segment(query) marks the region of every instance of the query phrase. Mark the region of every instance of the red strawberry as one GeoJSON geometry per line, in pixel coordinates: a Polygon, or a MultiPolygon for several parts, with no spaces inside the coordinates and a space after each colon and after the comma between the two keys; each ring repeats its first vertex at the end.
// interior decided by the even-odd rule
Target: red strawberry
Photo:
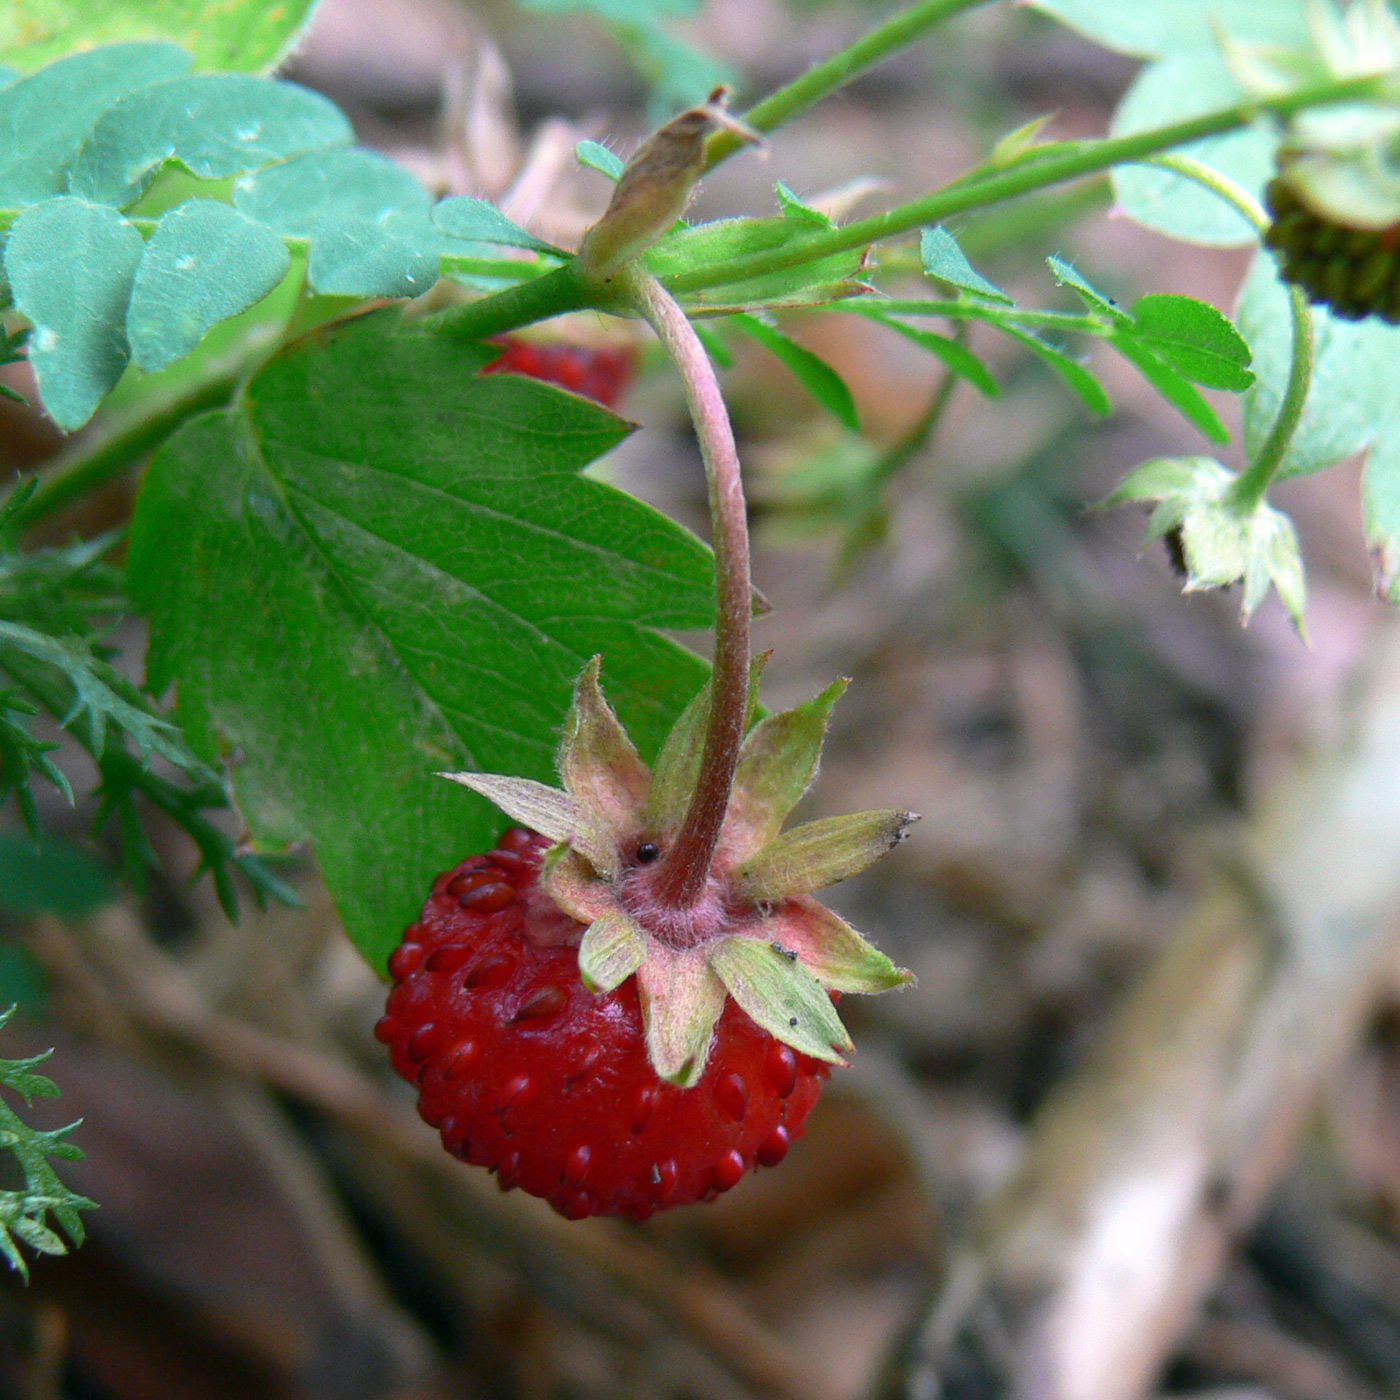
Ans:
{"type": "Polygon", "coordinates": [[[565,1215],[618,1214],[642,1219],[657,1208],[712,1198],[756,1165],[774,1165],[801,1131],[829,1070],[851,1043],[832,1006],[840,992],[880,991],[910,980],[857,932],[806,894],[866,867],[904,834],[909,813],[865,812],[779,831],[815,770],[837,683],[808,704],[760,720],[743,741],[718,843],[706,857],[703,887],[683,903],[667,891],[664,852],[675,848],[702,761],[710,701],[708,686],[678,720],[650,772],[601,694],[596,657],[579,678],[558,759],[563,791],[524,779],[475,773],[448,773],[538,832],[515,827],[491,850],[443,874],[388,965],[396,984],[376,1033],[391,1047],[394,1067],[420,1088],[419,1110],[455,1156],[494,1169],[500,1182],[543,1197],[565,1215]]]}
{"type": "Polygon", "coordinates": [[[420,917],[389,962],[396,984],[376,1033],[389,1044],[396,1070],[420,1088],[419,1111],[454,1156],[495,1171],[500,1185],[543,1197],[568,1218],[607,1213],[644,1219],[656,1209],[713,1198],[758,1165],[774,1166],[797,1138],[829,1072],[826,1064],[794,1051],[758,1027],[732,1000],[724,1007],[704,1074],[693,1088],[681,1089],[658,1078],[647,1057],[635,976],[603,996],[588,991],[579,977],[577,945],[585,927],[554,910],[536,883],[547,840],[518,827],[507,831],[493,852],[470,858],[438,878],[420,917]]]}
{"type": "Polygon", "coordinates": [[[564,342],[545,342],[517,336],[505,336],[494,342],[504,348],[502,355],[483,370],[484,374],[515,373],[554,383],[614,409],[631,381],[635,367],[635,355],[628,349],[613,345],[594,346],[564,342]]]}

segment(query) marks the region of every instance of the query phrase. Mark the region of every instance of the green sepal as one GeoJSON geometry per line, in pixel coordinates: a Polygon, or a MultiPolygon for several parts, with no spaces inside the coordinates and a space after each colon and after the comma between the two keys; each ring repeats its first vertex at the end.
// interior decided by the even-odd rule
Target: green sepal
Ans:
{"type": "Polygon", "coordinates": [[[566,790],[591,814],[619,836],[634,829],[648,793],[650,775],[620,721],[604,697],[599,682],[602,658],[595,654],[577,679],[570,709],[566,717],[558,760],[559,774],[566,790]]]}
{"type": "Polygon", "coordinates": [[[617,908],[612,886],[605,880],[599,878],[598,873],[580,854],[567,844],[559,844],[546,851],[541,868],[541,885],[556,905],[580,924],[589,925],[604,917],[617,908]]]}
{"type": "Polygon", "coordinates": [[[849,683],[840,678],[811,701],[763,719],[749,733],[740,751],[723,840],[737,862],[743,862],[773,841],[787,817],[815,776],[832,708],[849,683]]]}
{"type": "Polygon", "coordinates": [[[623,910],[614,907],[589,925],[582,938],[578,952],[579,973],[584,985],[594,994],[605,994],[613,990],[639,969],[647,954],[646,936],[623,910]]]}
{"type": "Polygon", "coordinates": [[[779,835],[737,870],[737,882],[744,897],[756,901],[776,901],[826,887],[868,868],[904,839],[917,816],[907,811],[877,810],[837,816],[807,823],[779,835]]]}
{"type": "Polygon", "coordinates": [[[709,965],[739,1006],[763,1029],[801,1053],[832,1063],[845,1064],[839,1052],[852,1048],[852,1043],[837,1015],[826,990],[796,957],[775,947],[771,942],[747,937],[729,937],[708,950],[709,965]]]}
{"type": "Polygon", "coordinates": [[[1300,634],[1305,635],[1303,616],[1306,600],[1306,583],[1297,535],[1291,520],[1262,499],[1254,503],[1237,501],[1234,490],[1238,477],[1219,463],[1207,457],[1153,459],[1133,470],[1103,502],[1104,506],[1133,501],[1157,501],[1148,525],[1148,542],[1178,529],[1187,573],[1185,592],[1212,589],[1242,581],[1241,616],[1246,623],[1273,584],[1300,634]]]}
{"type": "Polygon", "coordinates": [[[760,927],[768,942],[785,955],[795,954],[801,965],[826,988],[842,992],[876,993],[913,982],[913,973],[896,966],[889,958],[831,910],[811,898],[799,897],[786,900],[760,927]]]}
{"type": "Polygon", "coordinates": [[[450,779],[484,796],[511,817],[554,841],[570,845],[586,858],[600,874],[610,879],[616,877],[618,866],[616,847],[610,833],[570,794],[532,780],[510,776],[469,772],[442,772],[437,775],[450,779]]]}
{"type": "Polygon", "coordinates": [[[703,1074],[715,1025],[723,1011],[726,997],[725,986],[709,964],[704,949],[677,951],[651,939],[646,959],[636,971],[649,1060],[658,1077],[684,1088],[693,1087],[703,1074]]]}
{"type": "MultiPolygon", "coordinates": [[[[710,712],[712,685],[708,680],[679,716],[661,747],[654,764],[644,818],[645,828],[658,835],[673,832],[680,827],[697,782],[710,712]]],[[[770,652],[763,652],[751,659],[746,720],[746,730],[753,721],[762,677],[770,652]]]]}

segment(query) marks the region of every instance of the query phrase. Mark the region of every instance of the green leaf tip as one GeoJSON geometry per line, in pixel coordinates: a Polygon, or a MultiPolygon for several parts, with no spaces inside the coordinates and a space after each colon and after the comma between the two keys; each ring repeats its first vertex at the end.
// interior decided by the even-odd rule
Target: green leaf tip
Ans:
{"type": "Polygon", "coordinates": [[[578,957],[580,977],[586,987],[596,994],[605,994],[613,990],[639,969],[646,956],[646,937],[626,912],[619,909],[610,909],[589,925],[580,943],[578,957]]]}
{"type": "Polygon", "coordinates": [[[653,940],[647,958],[636,972],[649,1058],[657,1076],[682,1088],[692,1088],[704,1072],[714,1028],[725,1006],[726,988],[707,960],[704,949],[677,951],[653,940]]]}

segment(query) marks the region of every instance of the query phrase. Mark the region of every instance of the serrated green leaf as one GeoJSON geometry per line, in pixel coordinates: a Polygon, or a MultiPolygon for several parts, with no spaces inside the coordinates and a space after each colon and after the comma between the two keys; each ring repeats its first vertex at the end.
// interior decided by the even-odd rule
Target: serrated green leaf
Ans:
{"type": "Polygon", "coordinates": [[[1212,441],[1223,444],[1229,441],[1229,433],[1211,406],[1191,383],[1163,358],[1129,332],[1111,334],[1107,339],[1124,358],[1134,365],[1148,382],[1174,407],[1212,441]]]}
{"type": "Polygon", "coordinates": [[[125,317],[134,277],[145,247],[139,232],[115,210],[68,196],[60,196],[29,207],[16,219],[4,248],[4,263],[16,306],[34,325],[28,353],[45,409],[60,427],[70,431],[87,421],[124,370],[128,357],[125,317]]]}
{"type": "Polygon", "coordinates": [[[190,67],[190,56],[174,45],[162,43],[130,43],[73,54],[0,91],[0,208],[23,207],[65,192],[68,169],[98,117],[117,100],[148,84],[182,74],[190,67]]]}
{"type": "Polygon", "coordinates": [[[1112,402],[1103,386],[1084,365],[1063,351],[1029,332],[1003,323],[998,326],[1001,331],[1024,346],[1039,358],[1068,385],[1090,411],[1100,416],[1106,416],[1112,412],[1112,402]]]}
{"type": "Polygon", "coordinates": [[[432,209],[432,219],[437,228],[451,237],[472,240],[482,243],[511,246],[563,256],[557,248],[535,237],[509,219],[489,202],[465,196],[452,196],[438,202],[432,209]]]}
{"type": "Polygon", "coordinates": [[[1252,356],[1248,345],[1230,320],[1215,307],[1192,298],[1175,294],[1153,293],[1140,298],[1134,305],[1131,335],[1195,384],[1241,393],[1255,381],[1248,367],[1252,356]]]}
{"type": "Polygon", "coordinates": [[[484,802],[432,774],[458,767],[551,779],[556,736],[582,663],[602,652],[607,692],[645,758],[704,677],[703,663],[651,629],[704,626],[714,605],[710,556],[695,539],[645,506],[577,472],[628,430],[608,411],[528,378],[474,375],[496,352],[424,330],[397,332],[398,315],[388,311],[292,345],[255,377],[237,409],[188,422],[150,466],[130,540],[131,590],[154,625],[147,675],[158,692],[177,681],[179,709],[192,745],[210,757],[235,749],[234,785],[253,833],[270,845],[311,838],[349,933],[379,967],[440,869],[489,843],[499,821],[484,802]]]}
{"type": "Polygon", "coordinates": [[[430,213],[432,201],[430,193],[408,169],[384,156],[358,147],[316,151],[239,176],[233,187],[233,206],[249,218],[263,223],[284,237],[313,238],[322,219],[328,216],[358,216],[373,220],[392,212],[430,213]]]}
{"type": "Polygon", "coordinates": [[[826,991],[802,963],[786,956],[768,942],[752,938],[736,937],[722,940],[709,955],[710,965],[738,1004],[760,1027],[800,1052],[826,1062],[842,1064],[840,1051],[851,1048],[851,1040],[841,1023],[826,991]]]}
{"type": "Polygon", "coordinates": [[[124,206],[138,198],[148,181],[166,160],[176,160],[199,178],[227,178],[311,151],[347,145],[354,137],[347,119],[329,99],[296,84],[237,73],[216,73],[177,78],[148,85],[120,100],[99,119],[71,167],[70,192],[98,203],[124,206]]]}
{"type": "MultiPolygon", "coordinates": [[[[1396,421],[1393,412],[1396,397],[1395,365],[1400,364],[1400,329],[1374,320],[1351,322],[1340,319],[1319,306],[1312,311],[1315,330],[1315,358],[1313,376],[1302,418],[1280,467],[1280,476],[1306,474],[1331,466],[1374,442],[1383,423],[1396,421]]],[[[1245,451],[1252,456],[1259,450],[1272,428],[1285,392],[1291,367],[1293,330],[1289,293],[1279,279],[1273,258],[1263,251],[1256,257],[1242,289],[1238,313],[1239,328],[1252,349],[1256,381],[1243,398],[1245,451]]]]}
{"type": "Polygon", "coordinates": [[[14,0],[0,10],[0,54],[27,69],[50,63],[73,50],[91,45],[112,45],[114,41],[171,39],[190,52],[201,69],[268,70],[287,54],[310,14],[316,0],[14,0]]]}
{"type": "Polygon", "coordinates": [[[952,233],[941,225],[922,230],[920,241],[920,255],[924,271],[927,275],[956,289],[984,299],[1008,305],[1013,304],[1013,299],[973,268],[952,233]]]}
{"type": "Polygon", "coordinates": [[[887,326],[943,361],[952,371],[967,379],[988,398],[998,398],[1002,390],[982,361],[968,349],[951,338],[911,326],[895,317],[882,315],[876,311],[864,310],[861,312],[870,319],[887,326]]]}
{"type": "MultiPolygon", "coordinates": [[[[1253,224],[1224,199],[1191,180],[1161,168],[1137,164],[1115,167],[1112,178],[1117,205],[1136,222],[1174,238],[1208,246],[1240,246],[1254,242],[1259,237],[1253,224]]],[[[1184,120],[1240,100],[1243,94],[1212,43],[1208,48],[1170,55],[1146,67],[1137,77],[1116,111],[1110,135],[1121,136],[1184,120]]],[[[1220,172],[1257,198],[1273,173],[1278,137],[1261,123],[1209,137],[1181,148],[1181,152],[1220,172]]]]}
{"type": "Polygon", "coordinates": [[[1057,18],[1080,33],[1109,48],[1144,57],[1187,50],[1203,50],[1213,43],[1218,29],[1237,37],[1289,44],[1306,44],[1308,37],[1305,0],[1031,0],[1035,7],[1057,18]]]}
{"type": "Polygon", "coordinates": [[[213,325],[247,309],[278,285],[291,263],[285,243],[268,228],[249,219],[225,203],[195,198],[176,207],[160,218],[136,271],[125,324],[133,362],[142,370],[156,371],[190,353],[213,325]]]}
{"type": "MultiPolygon", "coordinates": [[[[671,232],[643,255],[650,270],[661,279],[700,267],[715,267],[742,256],[781,249],[797,249],[805,242],[822,236],[822,231],[800,221],[781,218],[738,218],[711,222],[671,232]]],[[[715,310],[814,305],[863,291],[856,280],[865,257],[861,249],[834,254],[808,263],[746,280],[712,287],[686,297],[686,306],[715,310]]]]}
{"type": "Polygon", "coordinates": [[[1058,285],[1071,288],[1089,310],[1106,315],[1113,322],[1121,326],[1132,324],[1133,316],[1115,300],[1097,289],[1069,263],[1055,255],[1047,257],[1047,263],[1058,285]]]}
{"type": "Polygon", "coordinates": [[[595,141],[586,139],[578,142],[575,147],[575,155],[579,164],[596,171],[615,181],[619,179],[625,167],[625,162],[611,150],[595,141]]]}
{"type": "Polygon", "coordinates": [[[755,316],[739,314],[730,317],[730,323],[781,360],[818,403],[852,431],[860,431],[855,404],[848,388],[837,372],[816,355],[755,316]]]}

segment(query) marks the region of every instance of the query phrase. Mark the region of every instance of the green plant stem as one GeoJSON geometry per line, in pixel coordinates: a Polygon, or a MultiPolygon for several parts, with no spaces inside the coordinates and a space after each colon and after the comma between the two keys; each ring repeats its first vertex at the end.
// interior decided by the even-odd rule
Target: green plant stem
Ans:
{"type": "Polygon", "coordinates": [[[1292,359],[1288,383],[1278,414],[1267,438],[1256,455],[1232,487],[1230,497],[1234,504],[1247,509],[1256,506],[1263,498],[1267,488],[1279,469],[1301,421],[1310,387],[1315,355],[1315,341],[1313,316],[1305,294],[1299,287],[1291,285],[1289,289],[1293,331],[1292,359]]]}
{"type": "Polygon", "coordinates": [[[1269,227],[1269,217],[1261,204],[1244,188],[1221,172],[1190,156],[1176,152],[1151,157],[1139,163],[1170,171],[1194,182],[1213,193],[1229,204],[1261,234],[1269,227]]]}
{"type": "Polygon", "coordinates": [[[752,596],[747,519],[737,447],[715,370],[686,314],[655,278],[634,264],[616,279],[627,283],[637,311],[649,322],[679,372],[706,469],[716,570],[716,624],[710,714],[698,781],[675,844],[663,854],[655,889],[659,898],[676,908],[690,908],[703,893],[724,820],[743,734],[747,704],[752,596]]]}
{"type": "MultiPolygon", "coordinates": [[[[859,73],[910,44],[935,25],[963,11],[984,4],[987,0],[919,0],[766,98],[742,115],[745,123],[759,131],[771,131],[848,83],[859,73]]],[[[736,152],[743,142],[731,132],[723,131],[712,137],[707,144],[706,170],[736,152]]]]}
{"type": "Polygon", "coordinates": [[[469,304],[449,314],[444,321],[455,333],[474,340],[483,339],[560,314],[587,308],[616,311],[626,315],[626,303],[609,293],[601,293],[596,285],[586,284],[570,263],[542,276],[469,304]]]}
{"type": "Polygon", "coordinates": [[[862,297],[834,303],[830,309],[866,315],[924,316],[963,321],[974,320],[995,325],[1009,325],[1019,328],[1031,326],[1088,334],[1105,334],[1115,328],[1106,318],[1082,313],[1025,310],[1017,307],[977,302],[967,298],[944,299],[928,298],[906,299],[862,297]]]}
{"type": "Polygon", "coordinates": [[[667,278],[666,287],[677,295],[767,275],[864,246],[943,219],[955,213],[992,204],[1092,174],[1238,128],[1265,114],[1286,116],[1309,107],[1370,95],[1377,91],[1383,79],[1370,75],[1308,86],[1287,94],[1248,100],[1177,123],[1119,137],[1070,144],[1069,149],[1029,155],[1023,162],[981,176],[974,171],[950,186],[877,215],[804,239],[799,245],[746,256],[715,267],[702,267],[667,278]]]}

